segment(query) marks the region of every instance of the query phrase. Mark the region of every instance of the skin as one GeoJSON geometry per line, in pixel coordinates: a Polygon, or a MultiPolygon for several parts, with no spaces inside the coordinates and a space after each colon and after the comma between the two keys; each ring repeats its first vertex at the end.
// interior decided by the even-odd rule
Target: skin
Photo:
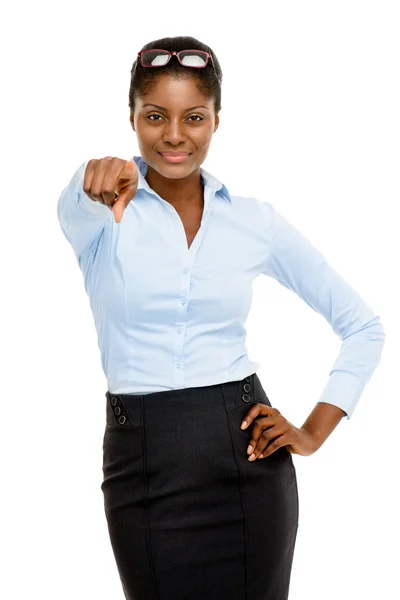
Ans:
{"type": "Polygon", "coordinates": [[[308,456],[317,451],[346,414],[343,410],[336,406],[328,403],[318,402],[302,426],[298,428],[285,418],[276,407],[271,407],[261,403],[254,404],[242,422],[241,428],[245,429],[251,424],[253,425],[247,453],[250,454],[248,461],[265,458],[281,447],[285,447],[290,453],[308,456]]]}
{"type": "MultiPolygon", "coordinates": [[[[203,209],[203,192],[200,175],[200,166],[206,158],[213,135],[219,125],[219,117],[214,110],[213,99],[208,98],[199,92],[194,79],[189,75],[179,78],[169,75],[160,76],[153,90],[136,100],[134,113],[130,113],[131,125],[137,136],[141,155],[148,165],[146,179],[150,187],[161,197],[175,207],[182,218],[188,238],[189,246],[197,230],[203,209]],[[168,151],[190,151],[190,157],[182,163],[168,163],[157,152],[168,151]],[[148,104],[162,106],[163,109],[144,105],[148,104]],[[199,107],[203,107],[188,111],[192,107],[199,107]]],[[[248,412],[242,424],[242,429],[252,426],[248,449],[249,461],[267,457],[283,445],[290,452],[307,456],[316,452],[346,413],[338,407],[327,403],[318,403],[302,426],[298,428],[285,418],[276,407],[271,407],[257,402],[248,412]]]]}
{"type": "Polygon", "coordinates": [[[175,207],[177,212],[189,218],[203,210],[203,191],[201,183],[200,166],[206,158],[213,135],[219,125],[219,116],[215,113],[213,100],[200,93],[193,77],[189,75],[179,78],[169,75],[161,75],[152,91],[136,100],[134,113],[130,113],[131,125],[137,136],[141,155],[148,165],[146,179],[150,187],[161,197],[175,207]],[[168,163],[157,153],[161,151],[182,151],[192,153],[183,163],[168,163]],[[145,104],[155,104],[165,108],[162,110],[145,104]],[[187,109],[198,106],[205,106],[190,111],[187,109]]]}

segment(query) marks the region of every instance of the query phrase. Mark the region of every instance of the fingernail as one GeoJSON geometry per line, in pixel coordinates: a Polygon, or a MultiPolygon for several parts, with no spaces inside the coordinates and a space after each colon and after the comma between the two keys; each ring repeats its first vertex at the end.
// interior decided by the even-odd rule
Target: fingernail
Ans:
{"type": "Polygon", "coordinates": [[[247,452],[248,454],[252,452],[253,448],[250,444],[247,449],[247,452]]]}
{"type": "Polygon", "coordinates": [[[248,460],[250,461],[254,460],[255,456],[254,452],[249,458],[248,460]]]}
{"type": "Polygon", "coordinates": [[[247,425],[247,424],[244,420],[241,425],[241,429],[244,429],[247,425]]]}

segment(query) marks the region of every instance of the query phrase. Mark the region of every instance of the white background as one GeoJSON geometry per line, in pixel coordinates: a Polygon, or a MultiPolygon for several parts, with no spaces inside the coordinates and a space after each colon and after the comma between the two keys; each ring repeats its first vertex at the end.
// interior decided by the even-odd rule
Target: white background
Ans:
{"type": "MultiPolygon", "coordinates": [[[[54,600],[123,599],[103,511],[101,453],[105,414],[106,379],[102,370],[94,323],[76,259],[59,226],[56,211],[58,197],[82,161],[111,155],[129,159],[139,151],[129,120],[128,95],[132,62],[144,43],[166,36],[191,35],[211,46],[223,69],[221,122],[203,167],[225,183],[231,193],[268,200],[324,254],[332,266],[356,289],[381,318],[387,336],[381,362],[364,391],[351,420],[343,419],[322,447],[311,457],[294,456],[300,496],[300,516],[289,600],[320,600],[399,597],[398,569],[399,447],[399,240],[398,232],[400,107],[398,2],[359,0],[216,3],[130,2],[73,2],[19,2],[2,9],[1,63],[2,271],[1,542],[3,558],[0,596],[5,599],[37,598],[54,600]]],[[[253,305],[247,324],[249,358],[262,363],[258,374],[271,402],[299,428],[317,402],[342,344],[327,322],[290,291],[268,277],[255,280],[253,305]]]]}

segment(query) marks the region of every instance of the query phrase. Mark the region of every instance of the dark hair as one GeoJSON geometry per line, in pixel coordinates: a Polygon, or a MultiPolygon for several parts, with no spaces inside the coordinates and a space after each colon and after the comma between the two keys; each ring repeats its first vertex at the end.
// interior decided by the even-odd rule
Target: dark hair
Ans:
{"type": "Polygon", "coordinates": [[[176,56],[172,57],[166,66],[149,68],[143,67],[138,56],[132,65],[131,74],[131,79],[129,93],[129,107],[133,113],[136,98],[149,92],[156,84],[160,76],[164,75],[171,75],[178,78],[182,76],[191,77],[195,79],[199,91],[207,97],[214,99],[214,108],[216,115],[221,109],[221,92],[222,72],[219,62],[211,48],[193,37],[187,36],[180,36],[178,37],[170,37],[158,39],[144,45],[141,50],[145,50],[154,48],[172,51],[177,51],[188,49],[202,50],[211,53],[214,62],[215,70],[210,58],[205,68],[198,69],[186,67],[180,64],[176,56]]]}

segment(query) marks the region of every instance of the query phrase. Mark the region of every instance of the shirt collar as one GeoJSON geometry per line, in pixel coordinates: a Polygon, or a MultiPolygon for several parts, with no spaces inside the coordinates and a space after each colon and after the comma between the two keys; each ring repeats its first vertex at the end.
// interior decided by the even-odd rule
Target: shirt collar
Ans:
{"type": "MultiPolygon", "coordinates": [[[[209,187],[215,190],[215,192],[218,192],[231,203],[232,202],[230,194],[228,190],[224,184],[206,170],[200,167],[201,176],[205,186],[209,187]]],[[[134,156],[132,160],[134,161],[138,168],[138,172],[139,176],[137,190],[142,188],[151,193],[155,193],[153,192],[145,178],[146,172],[147,174],[148,165],[145,161],[141,156],[134,156]]]]}

